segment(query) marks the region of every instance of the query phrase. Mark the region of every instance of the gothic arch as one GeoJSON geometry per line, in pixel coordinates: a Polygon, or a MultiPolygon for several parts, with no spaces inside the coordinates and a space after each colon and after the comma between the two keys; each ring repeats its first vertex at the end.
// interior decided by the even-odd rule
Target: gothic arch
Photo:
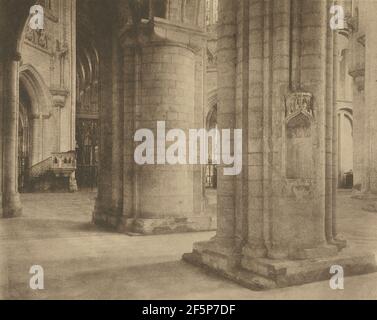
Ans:
{"type": "Polygon", "coordinates": [[[354,133],[353,112],[352,107],[348,106],[344,106],[337,109],[338,123],[338,188],[353,188],[353,175],[354,163],[353,158],[355,150],[354,149],[354,133]]]}
{"type": "Polygon", "coordinates": [[[214,104],[210,109],[210,110],[207,115],[206,120],[206,128],[209,129],[215,128],[215,125],[213,124],[217,124],[217,104],[214,104]]]}
{"type": "Polygon", "coordinates": [[[352,108],[348,107],[341,107],[343,108],[339,108],[338,113],[338,114],[342,114],[343,113],[346,118],[350,121],[352,127],[353,129],[353,112],[352,108]]]}
{"type": "MultiPolygon", "coordinates": [[[[217,190],[217,165],[212,163],[211,155],[209,150],[208,157],[209,162],[206,167],[205,172],[205,179],[206,197],[211,201],[211,197],[215,199],[211,202],[216,204],[217,204],[217,194],[210,191],[208,189],[217,190]]],[[[206,129],[208,130],[217,129],[217,91],[211,95],[208,104],[209,111],[206,114],[206,129]]]]}
{"type": "Polygon", "coordinates": [[[206,127],[209,128],[209,121],[210,121],[212,116],[216,113],[217,116],[217,108],[218,100],[217,91],[216,89],[212,91],[211,91],[208,96],[209,97],[208,99],[206,113],[206,127]]]}
{"type": "Polygon", "coordinates": [[[31,100],[31,111],[32,115],[42,114],[48,114],[49,105],[51,104],[52,98],[50,93],[43,79],[38,72],[32,65],[27,64],[21,66],[19,70],[19,79],[20,83],[24,86],[31,100]]]}

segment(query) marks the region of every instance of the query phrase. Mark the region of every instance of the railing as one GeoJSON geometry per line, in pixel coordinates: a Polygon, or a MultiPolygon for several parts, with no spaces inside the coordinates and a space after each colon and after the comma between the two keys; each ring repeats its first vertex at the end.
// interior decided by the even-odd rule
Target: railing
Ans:
{"type": "Polygon", "coordinates": [[[70,152],[60,153],[52,153],[52,165],[51,169],[54,173],[56,175],[63,176],[67,176],[69,175],[76,170],[76,155],[75,151],[68,151],[70,152]]]}
{"type": "Polygon", "coordinates": [[[29,175],[31,178],[35,178],[39,177],[43,175],[51,169],[52,165],[52,157],[50,157],[32,166],[29,170],[29,175]]]}
{"type": "Polygon", "coordinates": [[[26,190],[28,182],[28,167],[29,159],[28,157],[21,154],[18,158],[18,168],[19,172],[18,179],[18,187],[20,192],[24,192],[26,190]]]}
{"type": "Polygon", "coordinates": [[[52,156],[32,166],[29,170],[29,176],[32,178],[37,178],[51,171],[57,175],[68,175],[72,173],[72,172],[76,170],[76,155],[74,151],[68,151],[70,152],[58,153],[52,153],[52,156]]]}
{"type": "Polygon", "coordinates": [[[209,163],[206,167],[206,176],[205,187],[208,188],[216,189],[217,187],[217,165],[215,165],[211,163],[209,163]]]}

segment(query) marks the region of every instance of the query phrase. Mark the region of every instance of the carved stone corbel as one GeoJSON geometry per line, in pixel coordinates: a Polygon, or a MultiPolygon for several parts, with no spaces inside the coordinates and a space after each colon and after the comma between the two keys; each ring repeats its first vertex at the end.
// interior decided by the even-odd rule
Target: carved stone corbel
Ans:
{"type": "Polygon", "coordinates": [[[64,108],[66,103],[67,98],[69,95],[69,91],[65,89],[51,89],[50,91],[52,95],[53,106],[56,107],[64,108]]]}

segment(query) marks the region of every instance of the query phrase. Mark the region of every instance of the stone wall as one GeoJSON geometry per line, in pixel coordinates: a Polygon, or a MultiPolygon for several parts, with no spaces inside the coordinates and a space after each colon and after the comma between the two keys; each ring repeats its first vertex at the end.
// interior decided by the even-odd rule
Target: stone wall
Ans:
{"type": "Polygon", "coordinates": [[[2,75],[4,74],[4,68],[3,61],[0,61],[0,134],[0,186],[0,216],[2,216],[3,212],[2,197],[3,199],[3,120],[4,100],[4,85],[3,83],[4,79],[2,75]]]}
{"type": "Polygon", "coordinates": [[[22,59],[20,66],[20,77],[23,82],[34,105],[28,107],[32,124],[32,165],[33,165],[51,156],[51,152],[65,152],[75,149],[75,82],[76,78],[75,63],[76,56],[75,29],[75,7],[73,1],[67,1],[51,0],[51,9],[45,9],[44,30],[40,32],[33,30],[26,24],[22,39],[21,53],[22,59]],[[23,75],[28,72],[33,74],[32,78],[23,75]],[[37,90],[30,90],[33,86],[37,90]]]}

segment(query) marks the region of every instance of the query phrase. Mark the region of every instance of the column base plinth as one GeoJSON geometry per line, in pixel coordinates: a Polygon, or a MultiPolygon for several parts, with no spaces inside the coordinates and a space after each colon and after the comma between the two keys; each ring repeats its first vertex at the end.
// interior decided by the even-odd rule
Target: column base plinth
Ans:
{"type": "Polygon", "coordinates": [[[345,249],[347,246],[347,240],[341,235],[337,235],[333,240],[329,241],[329,244],[333,245],[337,247],[339,251],[345,249]]]}
{"type": "Polygon", "coordinates": [[[265,257],[267,254],[267,249],[266,247],[261,245],[257,246],[249,244],[242,249],[242,254],[250,257],[255,258],[265,257]]]}
{"type": "Polygon", "coordinates": [[[76,178],[75,177],[75,173],[71,174],[71,175],[69,179],[69,192],[74,193],[78,191],[78,187],[76,178]]]}
{"type": "Polygon", "coordinates": [[[112,230],[117,231],[119,224],[120,217],[116,215],[109,214],[105,214],[102,212],[95,211],[93,214],[92,222],[97,226],[112,230]]]}
{"type": "Polygon", "coordinates": [[[101,227],[114,230],[118,232],[133,235],[148,235],[165,234],[208,231],[215,231],[217,226],[216,218],[211,216],[204,216],[182,217],[170,218],[138,219],[122,217],[118,210],[106,209],[100,208],[97,203],[93,215],[93,223],[101,227]]]}
{"type": "Polygon", "coordinates": [[[244,255],[240,260],[239,256],[226,255],[213,249],[213,247],[200,243],[195,245],[192,253],[183,255],[183,260],[207,270],[221,275],[238,283],[243,286],[253,290],[265,290],[300,285],[315,282],[328,280],[334,275],[330,273],[330,268],[334,265],[338,265],[343,267],[345,276],[350,276],[359,275],[377,272],[377,265],[373,254],[354,252],[346,250],[333,256],[320,257],[300,260],[289,260],[287,259],[275,260],[267,258],[253,258],[244,255]]]}
{"type": "Polygon", "coordinates": [[[334,245],[323,245],[325,246],[314,247],[316,248],[302,249],[296,250],[291,253],[290,252],[289,259],[296,260],[304,260],[322,258],[326,258],[336,256],[338,253],[338,247],[334,245]]]}
{"type": "Polygon", "coordinates": [[[3,192],[2,201],[2,217],[5,218],[13,218],[18,217],[22,215],[22,208],[20,199],[20,195],[18,193],[14,193],[7,195],[6,196],[3,192]]]}
{"type": "MultiPolygon", "coordinates": [[[[307,248],[293,249],[285,247],[275,246],[268,249],[267,254],[263,256],[273,260],[283,260],[285,259],[296,260],[313,259],[321,257],[321,258],[334,256],[339,252],[338,246],[334,244],[328,245],[323,245],[311,248],[307,248]]],[[[262,256],[256,256],[246,252],[245,255],[249,257],[257,258],[262,256]]]]}
{"type": "Polygon", "coordinates": [[[216,218],[209,216],[194,216],[190,217],[179,217],[163,218],[141,219],[125,218],[120,222],[119,231],[126,233],[146,235],[162,234],[181,233],[188,232],[211,231],[216,230],[216,218]]]}
{"type": "Polygon", "coordinates": [[[252,290],[258,290],[273,289],[277,287],[275,282],[267,278],[239,267],[242,256],[236,248],[230,244],[224,247],[222,243],[217,243],[215,239],[214,241],[195,243],[193,253],[188,253],[183,255],[183,260],[189,263],[200,267],[209,272],[213,272],[233,281],[243,286],[252,290]]]}
{"type": "Polygon", "coordinates": [[[196,261],[202,265],[206,265],[215,270],[226,273],[231,272],[240,263],[242,254],[241,256],[240,250],[238,250],[231,239],[217,239],[216,237],[209,241],[195,243],[194,246],[193,253],[184,255],[184,260],[196,261]]]}
{"type": "Polygon", "coordinates": [[[121,218],[120,211],[102,206],[101,201],[97,198],[92,216],[92,223],[100,227],[112,230],[117,231],[119,227],[121,218]]]}

